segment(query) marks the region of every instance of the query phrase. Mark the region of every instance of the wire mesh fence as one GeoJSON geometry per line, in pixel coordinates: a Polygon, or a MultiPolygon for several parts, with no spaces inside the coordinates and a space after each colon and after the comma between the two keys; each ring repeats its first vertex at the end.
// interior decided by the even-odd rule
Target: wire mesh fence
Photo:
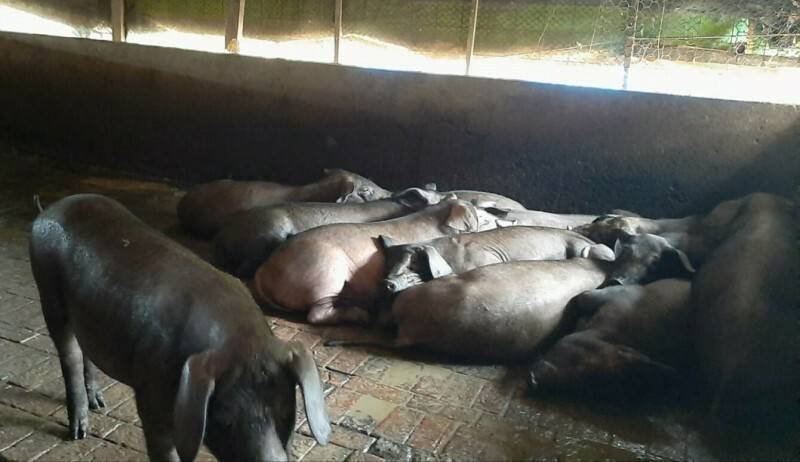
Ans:
{"type": "Polygon", "coordinates": [[[330,0],[247,0],[245,4],[244,25],[244,36],[255,38],[287,38],[332,36],[334,29],[334,13],[335,3],[330,0]]]}
{"type": "MultiPolygon", "coordinates": [[[[490,66],[517,69],[501,76],[541,81],[542,63],[574,63],[582,65],[604,65],[610,82],[617,78],[611,73],[656,65],[736,65],[738,69],[793,67],[800,70],[800,0],[480,0],[475,12],[473,0],[337,0],[343,2],[341,63],[448,73],[465,73],[472,19],[476,17],[473,64],[477,75],[499,76],[490,66]]],[[[254,54],[323,61],[333,61],[336,0],[246,0],[243,32],[254,54]],[[262,39],[271,43],[268,52],[252,43],[262,39]],[[314,42],[314,50],[304,50],[302,41],[314,42]]],[[[188,40],[186,32],[193,35],[189,48],[222,50],[216,38],[224,33],[229,0],[125,0],[127,26],[136,41],[155,31],[165,35],[151,42],[168,46],[176,40],[188,40]]],[[[6,4],[67,22],[79,37],[98,23],[107,27],[108,0],[0,0],[0,5],[6,4]]]]}
{"type": "Polygon", "coordinates": [[[766,0],[759,2],[744,0],[717,1],[655,0],[638,0],[632,54],[636,59],[648,61],[665,60],[748,65],[793,66],[800,64],[800,3],[793,0],[766,0]]]}
{"type": "Polygon", "coordinates": [[[632,62],[662,60],[761,65],[798,65],[800,50],[800,2],[789,0],[754,2],[747,0],[716,1],[656,0],[588,0],[528,1],[483,0],[479,6],[475,53],[481,55],[524,55],[530,58],[551,59],[603,63],[628,57],[632,62]]]}
{"type": "Polygon", "coordinates": [[[506,56],[513,55],[546,59],[605,62],[617,59],[624,53],[626,19],[624,11],[616,5],[596,0],[579,0],[554,2],[544,1],[519,1],[485,0],[479,5],[476,35],[475,55],[496,56],[506,56]]]}
{"type": "MultiPolygon", "coordinates": [[[[481,0],[478,7],[474,54],[480,56],[518,56],[534,59],[564,60],[591,63],[623,62],[630,64],[663,60],[767,66],[797,66],[800,59],[800,0],[481,0]]],[[[363,37],[404,46],[425,53],[456,56],[466,54],[473,0],[343,0],[343,32],[345,36],[363,37]]],[[[243,35],[251,37],[282,37],[333,36],[335,0],[246,0],[243,35]]],[[[215,34],[223,29],[227,0],[126,0],[129,27],[146,29],[160,26],[215,34]]],[[[1,0],[6,4],[69,19],[71,23],[82,23],[84,18],[101,11],[107,14],[108,2],[104,0],[1,0]]]]}
{"type": "Polygon", "coordinates": [[[127,25],[129,30],[144,32],[167,29],[172,29],[207,34],[219,33],[224,30],[225,24],[226,0],[127,0],[125,4],[127,25]]]}
{"type": "Polygon", "coordinates": [[[447,55],[465,56],[471,8],[471,2],[467,0],[444,0],[440,1],[428,0],[345,0],[343,4],[343,17],[342,21],[343,33],[346,37],[357,39],[369,38],[406,47],[416,51],[425,52],[442,56],[447,55]]]}

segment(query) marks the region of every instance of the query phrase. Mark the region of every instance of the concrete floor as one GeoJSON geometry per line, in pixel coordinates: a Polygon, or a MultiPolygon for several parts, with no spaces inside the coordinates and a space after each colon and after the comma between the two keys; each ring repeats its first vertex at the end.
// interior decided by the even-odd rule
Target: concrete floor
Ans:
{"type": "MultiPolygon", "coordinates": [[[[701,429],[705,426],[701,413],[682,403],[642,403],[608,404],[529,396],[525,389],[525,368],[456,364],[376,350],[324,347],[324,339],[345,335],[348,328],[321,328],[290,320],[269,317],[275,333],[281,338],[299,340],[313,349],[326,388],[327,402],[333,425],[332,443],[325,447],[316,445],[300,413],[291,455],[297,460],[387,460],[480,459],[484,460],[575,459],[638,459],[703,460],[744,456],[796,458],[800,453],[740,438],[720,442],[701,429]]],[[[30,270],[27,247],[28,226],[35,214],[30,195],[39,191],[45,204],[75,192],[100,192],[120,200],[142,219],[205,256],[209,244],[192,240],[178,231],[174,208],[181,191],[165,183],[126,180],[107,173],[76,175],[56,168],[43,161],[0,154],[0,404],[0,460],[146,460],[144,441],[130,388],[105,377],[106,409],[91,414],[91,436],[79,442],[67,441],[64,390],[59,365],[40,310],[38,295],[30,270]]],[[[213,460],[207,452],[201,458],[213,460]]]]}

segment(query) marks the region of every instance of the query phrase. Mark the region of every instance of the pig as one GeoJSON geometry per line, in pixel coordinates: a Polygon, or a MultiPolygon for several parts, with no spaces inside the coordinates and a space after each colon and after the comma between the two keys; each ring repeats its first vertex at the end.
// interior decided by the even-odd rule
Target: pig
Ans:
{"type": "Polygon", "coordinates": [[[694,265],[701,265],[713,249],[720,244],[727,234],[729,225],[738,212],[740,206],[747,197],[721,202],[706,215],[692,215],[680,218],[652,219],[635,216],[623,216],[611,214],[601,216],[589,224],[578,227],[575,231],[586,236],[595,241],[609,245],[624,235],[647,233],[660,235],[669,241],[671,245],[686,253],[694,265]]]}
{"type": "Polygon", "coordinates": [[[214,260],[219,267],[241,278],[252,278],[256,270],[278,246],[292,236],[306,230],[329,224],[342,223],[362,223],[386,220],[406,215],[428,205],[437,203],[448,195],[416,189],[401,192],[390,198],[368,202],[339,204],[310,202],[304,203],[289,203],[257,208],[240,212],[228,218],[213,240],[214,260]],[[419,200],[424,195],[428,200],[419,200]]]}
{"type": "Polygon", "coordinates": [[[428,280],[451,274],[460,274],[478,267],[502,262],[526,260],[556,260],[577,257],[590,257],[613,260],[615,255],[606,245],[598,245],[582,235],[561,229],[540,227],[514,226],[473,233],[442,237],[426,242],[398,246],[389,236],[381,236],[380,240],[384,248],[389,273],[383,284],[390,293],[395,293],[428,280]]]}
{"type": "Polygon", "coordinates": [[[711,414],[722,421],[737,424],[775,418],[797,420],[800,394],[800,336],[797,331],[800,324],[800,260],[798,254],[797,237],[792,217],[792,203],[785,198],[757,192],[745,198],[731,224],[729,235],[699,270],[692,287],[692,302],[694,306],[691,328],[691,337],[697,357],[699,375],[708,390],[711,414]]]}
{"type": "MultiPolygon", "coordinates": [[[[446,195],[454,194],[458,199],[473,203],[475,205],[485,208],[491,206],[511,210],[527,210],[524,206],[515,200],[499,194],[484,191],[464,190],[454,190],[450,191],[440,193],[446,195]]],[[[427,183],[424,187],[425,190],[434,192],[438,191],[437,183],[427,183]]]]}
{"type": "Polygon", "coordinates": [[[599,217],[597,215],[567,214],[559,214],[534,210],[514,210],[506,209],[496,206],[490,208],[490,212],[517,226],[531,226],[546,227],[570,230],[577,227],[591,223],[599,217]]]}
{"type": "Polygon", "coordinates": [[[243,283],[223,273],[139,220],[118,202],[100,195],[82,194],[64,198],[46,208],[33,222],[30,243],[30,260],[48,330],[57,349],[65,384],[70,435],[74,439],[84,438],[88,431],[88,410],[105,406],[96,380],[98,369],[133,388],[150,460],[193,461],[203,441],[220,460],[285,460],[295,423],[295,385],[301,385],[309,426],[320,445],[328,442],[330,430],[321,384],[311,353],[299,343],[287,343],[274,336],[243,283]]]}
{"type": "Polygon", "coordinates": [[[686,337],[689,329],[691,281],[678,279],[664,279],[645,285],[611,286],[582,293],[572,300],[570,307],[580,317],[576,331],[558,340],[535,361],[530,370],[530,385],[533,390],[575,393],[596,397],[620,397],[660,389],[665,385],[679,383],[681,375],[678,371],[686,371],[691,353],[686,337]]]}
{"type": "Polygon", "coordinates": [[[496,218],[484,210],[464,201],[447,200],[410,215],[381,222],[357,224],[334,224],[312,229],[296,235],[279,247],[257,271],[252,283],[254,296],[259,303],[286,310],[307,311],[310,323],[368,322],[371,307],[380,293],[380,284],[386,273],[384,257],[377,240],[380,235],[388,235],[399,243],[417,242],[452,234],[471,232],[497,227],[496,218]]]}
{"type": "Polygon", "coordinates": [[[219,180],[194,186],[178,203],[177,210],[179,221],[183,228],[194,236],[207,239],[212,238],[219,229],[224,218],[236,212],[258,207],[288,202],[365,202],[389,197],[392,193],[380,187],[370,180],[354,173],[338,169],[325,169],[323,178],[316,182],[301,186],[292,186],[262,181],[245,181],[219,180]]]}
{"type": "Polygon", "coordinates": [[[500,209],[513,210],[527,210],[524,206],[518,202],[510,198],[498,194],[480,191],[464,190],[454,190],[452,191],[443,192],[442,194],[454,194],[458,199],[467,201],[481,207],[493,206],[500,209]]]}
{"type": "Polygon", "coordinates": [[[577,227],[575,231],[601,243],[609,244],[614,242],[620,237],[620,233],[625,233],[631,235],[645,233],[661,235],[665,233],[683,233],[690,232],[699,225],[700,216],[690,216],[672,219],[656,219],[608,214],[600,216],[590,223],[577,227]]]}
{"type": "Polygon", "coordinates": [[[588,258],[547,261],[520,261],[495,264],[477,268],[462,274],[443,277],[410,288],[398,294],[391,305],[389,316],[381,316],[396,327],[397,335],[390,342],[377,344],[394,348],[421,347],[451,356],[502,362],[529,360],[566,325],[564,314],[570,300],[583,292],[623,280],[636,284],[640,280],[664,277],[685,277],[692,274],[689,269],[669,258],[662,261],[662,256],[675,249],[651,245],[640,250],[629,248],[642,242],[619,244],[615,262],[588,258]],[[647,268],[645,272],[638,271],[639,267],[647,268]]]}

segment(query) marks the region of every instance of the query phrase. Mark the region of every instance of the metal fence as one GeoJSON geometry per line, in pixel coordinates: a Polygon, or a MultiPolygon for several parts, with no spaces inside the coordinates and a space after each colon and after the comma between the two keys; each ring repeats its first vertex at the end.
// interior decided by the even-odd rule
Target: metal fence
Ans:
{"type": "Polygon", "coordinates": [[[747,65],[798,66],[800,60],[800,2],[789,0],[755,2],[748,0],[707,1],[629,0],[634,9],[631,35],[632,57],[639,60],[670,60],[712,63],[727,63],[747,65]]]}
{"type": "Polygon", "coordinates": [[[530,58],[555,59],[601,63],[616,60],[631,62],[665,60],[756,65],[798,65],[800,56],[800,2],[790,0],[753,2],[746,0],[713,1],[657,0],[596,0],[520,1],[482,0],[478,9],[475,53],[479,55],[523,55],[530,58]]]}
{"type": "Polygon", "coordinates": [[[559,60],[584,63],[633,65],[657,61],[678,61],[700,63],[719,63],[755,66],[800,66],[800,0],[245,0],[45,0],[0,0],[7,3],[29,8],[63,9],[76,18],[75,9],[83,5],[94,12],[99,4],[124,2],[129,27],[144,28],[166,25],[217,34],[226,30],[225,22],[237,21],[232,12],[236,12],[245,37],[260,38],[335,37],[336,43],[349,38],[367,38],[398,45],[436,57],[482,57],[512,56],[534,60],[559,60]]]}

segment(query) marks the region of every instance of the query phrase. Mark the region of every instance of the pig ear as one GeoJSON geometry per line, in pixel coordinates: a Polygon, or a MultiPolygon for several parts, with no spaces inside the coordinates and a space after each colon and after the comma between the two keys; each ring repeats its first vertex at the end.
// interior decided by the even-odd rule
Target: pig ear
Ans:
{"type": "Polygon", "coordinates": [[[614,261],[616,257],[615,252],[610,249],[610,248],[603,244],[594,244],[584,247],[581,251],[580,256],[583,258],[588,258],[592,259],[610,261],[614,261]]]}
{"type": "Polygon", "coordinates": [[[454,272],[450,265],[446,262],[438,251],[434,248],[426,244],[423,248],[423,252],[425,256],[424,261],[433,279],[439,278],[448,275],[453,274],[454,272]]]}
{"type": "Polygon", "coordinates": [[[442,200],[442,195],[434,191],[420,188],[409,188],[396,194],[394,198],[401,204],[408,207],[417,207],[430,205],[434,205],[442,200]]]}
{"type": "Polygon", "coordinates": [[[328,443],[331,431],[329,419],[326,409],[321,383],[315,363],[311,354],[303,344],[292,341],[289,345],[291,350],[290,359],[288,365],[295,379],[299,384],[303,393],[306,416],[312,433],[319,444],[324,445],[328,443]]]}
{"type": "Polygon", "coordinates": [[[212,358],[213,352],[205,351],[190,356],[185,362],[182,370],[177,394],[175,398],[173,417],[173,431],[175,446],[179,456],[182,461],[194,460],[204,437],[206,422],[208,402],[215,388],[215,375],[212,358]]]}
{"type": "Polygon", "coordinates": [[[379,241],[383,249],[386,249],[390,247],[397,246],[398,244],[394,239],[388,236],[384,235],[379,235],[379,241]]]}
{"type": "Polygon", "coordinates": [[[448,227],[460,232],[473,232],[479,230],[479,221],[476,209],[471,204],[463,203],[456,203],[451,206],[450,214],[445,224],[448,227]]]}
{"type": "Polygon", "coordinates": [[[512,226],[516,225],[518,220],[515,218],[509,218],[510,209],[499,208],[494,206],[489,206],[484,208],[484,210],[497,218],[495,221],[496,225],[500,228],[512,226]]]}
{"type": "Polygon", "coordinates": [[[668,248],[662,255],[659,263],[661,274],[674,277],[685,277],[690,278],[696,271],[686,254],[680,250],[675,248],[668,248]]]}
{"type": "Polygon", "coordinates": [[[619,228],[615,234],[617,238],[614,245],[614,252],[617,258],[619,257],[626,243],[630,243],[635,235],[619,228]]]}
{"type": "Polygon", "coordinates": [[[363,201],[355,192],[356,185],[353,181],[348,179],[349,180],[343,180],[341,187],[341,191],[340,196],[336,201],[336,203],[363,202],[363,201]]]}
{"type": "MultiPolygon", "coordinates": [[[[499,208],[495,206],[489,206],[484,208],[487,212],[497,217],[505,219],[509,216],[510,210],[508,209],[499,208]]],[[[511,220],[515,222],[517,220],[511,220]]]]}
{"type": "Polygon", "coordinates": [[[620,239],[617,239],[615,242],[613,251],[615,255],[616,258],[620,257],[621,254],[623,249],[623,245],[620,239]]]}

